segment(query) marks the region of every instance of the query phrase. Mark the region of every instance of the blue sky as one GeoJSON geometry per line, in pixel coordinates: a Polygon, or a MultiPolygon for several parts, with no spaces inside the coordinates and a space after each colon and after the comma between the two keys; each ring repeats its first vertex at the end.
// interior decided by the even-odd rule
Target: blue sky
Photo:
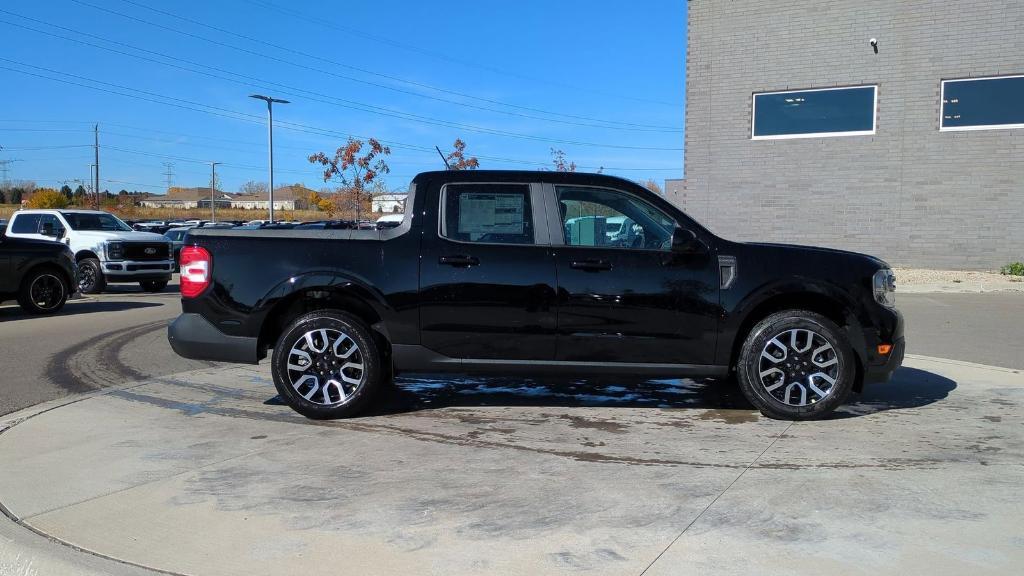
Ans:
{"type": "Polygon", "coordinates": [[[12,160],[9,177],[53,187],[64,180],[89,179],[93,122],[100,122],[102,188],[164,192],[164,162],[174,162],[175,186],[208,185],[210,160],[225,163],[217,169],[224,190],[234,191],[247,180],[266,181],[266,105],[246,96],[256,91],[292,101],[275,109],[275,184],[301,182],[315,189],[324,185],[319,171],[305,160],[310,153],[334,151],[349,135],[379,138],[391,145],[389,189],[404,188],[415,173],[443,166],[432,146],[448,150],[456,137],[468,142],[467,153],[479,156],[482,168],[535,169],[550,163],[550,147],[561,149],[579,165],[638,180],[682,177],[686,1],[648,0],[641,9],[623,9],[624,3],[607,1],[541,1],[450,3],[407,2],[291,3],[281,0],[160,1],[156,0],[6,0],[0,7],[2,102],[0,116],[0,159],[12,160]]]}

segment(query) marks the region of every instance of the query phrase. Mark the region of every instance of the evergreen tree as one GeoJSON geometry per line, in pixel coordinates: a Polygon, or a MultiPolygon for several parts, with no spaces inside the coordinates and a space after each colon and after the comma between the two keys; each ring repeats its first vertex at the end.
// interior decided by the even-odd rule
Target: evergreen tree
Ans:
{"type": "Polygon", "coordinates": [[[71,200],[73,195],[72,190],[69,186],[65,184],[61,187],[60,192],[64,195],[66,199],[71,200]]]}

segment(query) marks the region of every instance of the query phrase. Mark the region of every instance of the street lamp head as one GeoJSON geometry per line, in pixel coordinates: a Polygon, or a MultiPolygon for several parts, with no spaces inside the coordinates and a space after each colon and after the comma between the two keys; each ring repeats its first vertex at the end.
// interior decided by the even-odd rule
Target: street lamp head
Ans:
{"type": "Polygon", "coordinates": [[[252,98],[263,100],[269,103],[277,103],[286,104],[291,102],[285,100],[257,94],[250,95],[251,99],[252,98]]]}

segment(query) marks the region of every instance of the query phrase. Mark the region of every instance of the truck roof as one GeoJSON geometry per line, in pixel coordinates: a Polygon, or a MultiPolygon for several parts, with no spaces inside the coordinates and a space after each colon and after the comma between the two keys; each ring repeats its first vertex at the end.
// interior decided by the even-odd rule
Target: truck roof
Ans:
{"type": "Polygon", "coordinates": [[[533,182],[542,181],[567,184],[618,185],[625,183],[634,186],[640,185],[625,178],[603,174],[584,172],[566,172],[527,170],[440,170],[420,173],[414,178],[413,182],[424,180],[438,180],[476,182],[533,182]]]}

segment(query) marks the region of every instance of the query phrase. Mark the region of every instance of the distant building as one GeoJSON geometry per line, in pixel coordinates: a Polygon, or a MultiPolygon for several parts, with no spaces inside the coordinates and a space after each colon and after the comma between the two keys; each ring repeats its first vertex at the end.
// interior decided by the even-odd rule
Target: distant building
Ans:
{"type": "Polygon", "coordinates": [[[372,212],[377,213],[399,213],[404,212],[407,194],[403,193],[388,193],[375,196],[372,201],[372,212]]]}
{"type": "MultiPolygon", "coordinates": [[[[203,207],[210,208],[211,189],[207,187],[184,188],[178,187],[171,187],[166,195],[162,196],[153,195],[138,202],[141,207],[159,208],[189,209],[203,207]]],[[[218,190],[216,194],[216,203],[217,207],[227,208],[232,206],[232,195],[218,190]]]]}
{"type": "MultiPolygon", "coordinates": [[[[274,188],[274,210],[304,210],[309,208],[308,198],[314,191],[299,184],[274,188]]],[[[269,210],[269,199],[267,194],[237,194],[233,196],[232,207],[244,209],[269,210]]]]}
{"type": "Polygon", "coordinates": [[[693,0],[688,3],[688,39],[686,73],[685,190],[676,204],[725,238],[823,245],[875,254],[895,265],[963,269],[991,269],[1024,258],[1024,2],[1003,0],[825,0],[814,2],[791,0],[693,0]]]}

